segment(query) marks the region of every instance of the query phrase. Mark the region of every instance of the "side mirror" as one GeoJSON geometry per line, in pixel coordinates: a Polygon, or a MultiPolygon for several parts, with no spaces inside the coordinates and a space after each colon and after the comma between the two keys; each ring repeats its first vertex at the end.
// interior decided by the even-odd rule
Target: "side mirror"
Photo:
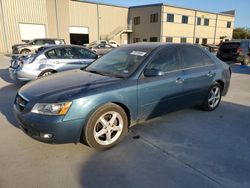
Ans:
{"type": "Polygon", "coordinates": [[[145,77],[150,77],[163,76],[164,74],[165,73],[157,69],[145,69],[144,74],[145,77]]]}

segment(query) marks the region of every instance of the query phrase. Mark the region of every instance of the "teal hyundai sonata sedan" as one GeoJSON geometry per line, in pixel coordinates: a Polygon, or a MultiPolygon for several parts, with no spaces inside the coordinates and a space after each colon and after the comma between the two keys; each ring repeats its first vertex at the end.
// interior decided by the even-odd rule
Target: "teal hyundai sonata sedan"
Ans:
{"type": "Polygon", "coordinates": [[[57,143],[82,142],[91,147],[99,149],[106,149],[111,147],[120,142],[127,132],[129,127],[139,122],[173,111],[183,108],[195,106],[199,106],[203,109],[209,111],[215,110],[219,105],[222,96],[226,94],[229,87],[231,75],[231,71],[230,67],[202,48],[189,44],[143,43],[137,43],[115,49],[94,62],[87,67],[81,70],[73,70],[55,74],[47,77],[42,77],[23,86],[17,93],[14,104],[14,113],[17,119],[20,123],[20,128],[28,135],[40,141],[50,143],[57,143]]]}

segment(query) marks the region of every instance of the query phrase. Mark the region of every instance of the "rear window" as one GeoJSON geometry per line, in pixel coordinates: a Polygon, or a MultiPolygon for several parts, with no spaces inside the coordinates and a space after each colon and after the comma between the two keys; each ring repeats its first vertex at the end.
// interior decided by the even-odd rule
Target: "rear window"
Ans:
{"type": "Polygon", "coordinates": [[[228,43],[222,43],[221,48],[220,46],[221,49],[225,48],[229,49],[229,48],[233,49],[237,49],[240,45],[240,43],[235,42],[231,43],[227,42],[228,43]]]}

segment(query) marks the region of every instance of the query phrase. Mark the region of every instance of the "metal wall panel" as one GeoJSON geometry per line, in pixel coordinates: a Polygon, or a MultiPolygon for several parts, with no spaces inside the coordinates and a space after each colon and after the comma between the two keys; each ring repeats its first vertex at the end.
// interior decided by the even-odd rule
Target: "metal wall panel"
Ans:
{"type": "MultiPolygon", "coordinates": [[[[11,45],[15,44],[20,42],[21,38],[20,39],[19,23],[28,23],[39,24],[43,24],[47,25],[46,4],[46,0],[37,0],[33,1],[29,0],[2,0],[3,12],[5,20],[4,24],[6,29],[7,37],[6,39],[7,43],[8,51],[11,51],[11,45]]],[[[46,31],[47,33],[47,29],[46,27],[46,31]]]]}
{"type": "Polygon", "coordinates": [[[70,1],[69,8],[69,13],[70,11],[69,18],[70,18],[69,22],[69,26],[76,27],[76,26],[81,27],[88,27],[89,29],[89,40],[90,42],[96,40],[98,40],[98,23],[97,8],[97,4],[89,3],[82,2],[70,1]]]}

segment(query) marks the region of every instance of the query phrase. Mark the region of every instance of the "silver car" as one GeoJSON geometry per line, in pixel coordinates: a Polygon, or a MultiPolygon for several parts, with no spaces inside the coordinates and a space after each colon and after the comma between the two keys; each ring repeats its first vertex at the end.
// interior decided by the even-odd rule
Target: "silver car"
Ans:
{"type": "Polygon", "coordinates": [[[42,76],[46,76],[54,73],[72,69],[79,69],[85,67],[99,57],[96,54],[90,50],[86,48],[74,45],[57,45],[53,46],[43,47],[36,53],[25,58],[20,58],[12,59],[11,64],[9,68],[10,77],[12,80],[27,81],[35,79],[42,76]]]}

